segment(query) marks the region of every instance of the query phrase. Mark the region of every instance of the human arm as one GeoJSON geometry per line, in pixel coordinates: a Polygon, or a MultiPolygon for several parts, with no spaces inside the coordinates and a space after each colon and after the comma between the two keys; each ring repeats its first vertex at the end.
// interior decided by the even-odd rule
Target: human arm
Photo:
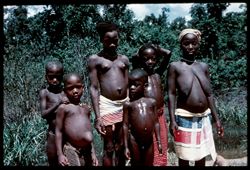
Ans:
{"type": "Polygon", "coordinates": [[[52,116],[52,113],[53,115],[60,104],[65,103],[65,104],[68,103],[68,99],[66,97],[62,96],[59,97],[61,97],[60,100],[59,100],[51,105],[51,107],[47,108],[47,101],[48,93],[47,89],[42,89],[44,90],[41,90],[39,94],[40,106],[42,114],[42,118],[47,119],[52,116]]]}
{"type": "Polygon", "coordinates": [[[100,118],[99,101],[100,94],[99,93],[99,83],[96,66],[96,56],[92,56],[89,58],[88,65],[89,72],[90,84],[90,91],[92,103],[95,115],[95,127],[98,132],[99,133],[103,135],[106,133],[105,128],[101,119],[100,118]]]}
{"type": "Polygon", "coordinates": [[[159,153],[162,154],[162,148],[160,134],[160,128],[158,116],[157,111],[156,105],[156,101],[154,99],[154,106],[153,108],[155,120],[154,119],[155,123],[155,135],[157,143],[159,153]]]}
{"type": "Polygon", "coordinates": [[[57,152],[58,160],[59,165],[64,166],[70,165],[69,164],[68,160],[63,153],[62,149],[63,147],[63,126],[65,114],[64,108],[65,106],[64,104],[59,106],[58,111],[56,117],[56,122],[55,133],[56,139],[55,137],[56,148],[57,152]]]}
{"type": "Polygon", "coordinates": [[[160,65],[159,68],[155,71],[161,76],[162,76],[165,70],[166,70],[170,60],[171,54],[172,54],[171,51],[160,47],[161,46],[156,45],[156,49],[157,49],[158,56],[162,56],[163,58],[161,62],[160,61],[160,65]]]}
{"type": "Polygon", "coordinates": [[[131,159],[130,156],[130,152],[128,148],[128,122],[129,124],[128,119],[128,108],[129,104],[127,101],[125,104],[124,102],[123,109],[123,132],[124,148],[124,153],[127,159],[131,159]]]}
{"type": "Polygon", "coordinates": [[[205,65],[205,69],[204,67],[206,78],[207,76],[208,83],[205,84],[209,87],[206,88],[210,89],[206,91],[206,94],[209,108],[211,109],[211,113],[216,125],[217,131],[217,133],[219,137],[223,137],[224,135],[224,129],[220,121],[217,113],[217,109],[215,104],[214,99],[212,92],[211,84],[210,75],[208,68],[208,65],[205,65]]]}
{"type": "Polygon", "coordinates": [[[175,120],[175,116],[176,98],[176,77],[175,68],[174,64],[170,64],[168,70],[167,80],[168,88],[168,107],[170,119],[170,133],[173,137],[174,135],[174,131],[178,129],[178,126],[175,120]]]}

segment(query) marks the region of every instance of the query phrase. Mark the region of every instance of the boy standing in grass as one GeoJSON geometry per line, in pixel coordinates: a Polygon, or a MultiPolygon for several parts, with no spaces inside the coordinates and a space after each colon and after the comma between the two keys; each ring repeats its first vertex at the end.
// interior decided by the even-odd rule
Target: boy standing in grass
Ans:
{"type": "Polygon", "coordinates": [[[123,103],[128,100],[128,73],[129,61],[126,55],[117,54],[117,50],[119,42],[119,30],[117,25],[109,22],[102,22],[97,24],[96,29],[100,36],[100,40],[103,45],[103,49],[97,54],[91,55],[89,58],[88,63],[90,82],[91,83],[90,88],[92,102],[95,115],[95,127],[97,131],[101,136],[103,140],[103,166],[125,166],[125,158],[123,152],[122,127],[122,115],[123,117],[122,109],[123,103]]]}
{"type": "Polygon", "coordinates": [[[42,118],[46,119],[49,127],[48,128],[47,140],[46,145],[46,151],[48,159],[49,166],[56,166],[58,165],[55,141],[55,127],[56,111],[59,105],[63,103],[68,103],[67,97],[63,94],[61,82],[62,84],[62,81],[64,72],[62,63],[58,61],[51,61],[46,64],[45,69],[46,73],[45,77],[47,81],[48,85],[48,87],[44,89],[41,90],[39,94],[40,100],[40,105],[42,113],[42,118]]]}
{"type": "Polygon", "coordinates": [[[148,87],[147,87],[145,95],[148,97],[154,98],[156,101],[158,119],[159,119],[160,130],[160,134],[162,145],[162,153],[161,155],[157,149],[157,140],[155,134],[154,137],[154,160],[153,165],[156,166],[167,166],[167,159],[168,133],[167,124],[165,110],[164,95],[161,80],[161,76],[167,68],[171,55],[171,51],[162,48],[151,43],[146,43],[148,44],[145,44],[139,49],[138,54],[134,55],[132,59],[133,68],[136,67],[140,67],[145,70],[148,74],[148,87]],[[162,61],[160,64],[159,68],[157,70],[156,67],[157,61],[160,61],[160,57],[163,57],[162,61]]]}
{"type": "Polygon", "coordinates": [[[79,75],[75,73],[69,73],[64,78],[64,91],[69,100],[70,104],[61,104],[58,108],[56,119],[56,143],[58,159],[59,165],[64,166],[97,166],[98,164],[93,144],[93,137],[90,119],[90,110],[88,106],[84,104],[80,103],[80,99],[83,93],[83,86],[82,81],[79,75]]]}
{"type": "Polygon", "coordinates": [[[161,155],[162,154],[162,150],[160,134],[160,130],[157,113],[156,100],[152,98],[145,97],[144,94],[148,84],[148,74],[144,70],[140,69],[134,69],[129,75],[129,92],[130,102],[124,103],[123,108],[123,136],[125,148],[125,155],[128,160],[132,159],[131,160],[131,166],[153,166],[154,151],[153,138],[153,134],[156,134],[157,144],[157,149],[161,155]]]}

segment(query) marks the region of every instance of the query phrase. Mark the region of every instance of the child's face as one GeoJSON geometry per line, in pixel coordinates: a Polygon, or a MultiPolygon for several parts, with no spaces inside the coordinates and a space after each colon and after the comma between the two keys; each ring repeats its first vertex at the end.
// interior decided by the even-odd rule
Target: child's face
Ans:
{"type": "Polygon", "coordinates": [[[185,57],[186,56],[195,56],[198,50],[199,46],[199,42],[197,37],[193,34],[187,33],[189,34],[186,34],[183,38],[181,42],[181,47],[183,51],[185,57]]]}
{"type": "Polygon", "coordinates": [[[136,79],[132,77],[130,77],[129,80],[129,97],[132,99],[137,99],[143,96],[144,92],[144,81],[141,79],[136,79]]]}
{"type": "Polygon", "coordinates": [[[113,52],[116,51],[116,50],[118,46],[119,37],[118,36],[118,32],[116,31],[111,31],[113,32],[109,32],[105,33],[105,34],[102,41],[104,48],[108,50],[109,51],[113,52]]]}
{"type": "Polygon", "coordinates": [[[63,70],[59,68],[55,67],[51,67],[53,68],[49,68],[46,73],[46,79],[49,85],[49,86],[53,86],[56,87],[61,85],[63,77],[63,70]]]}
{"type": "Polygon", "coordinates": [[[83,93],[83,86],[81,80],[76,76],[72,76],[65,82],[64,87],[64,91],[68,98],[71,103],[79,103],[80,101],[80,99],[83,93]]]}
{"type": "Polygon", "coordinates": [[[148,48],[144,50],[142,54],[143,55],[143,59],[144,67],[146,67],[146,69],[151,70],[153,70],[156,64],[156,54],[155,50],[151,48],[148,48]]]}

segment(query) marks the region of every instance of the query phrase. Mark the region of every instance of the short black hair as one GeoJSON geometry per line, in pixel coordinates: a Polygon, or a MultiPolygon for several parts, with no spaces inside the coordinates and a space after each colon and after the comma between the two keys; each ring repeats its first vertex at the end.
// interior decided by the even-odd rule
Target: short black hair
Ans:
{"type": "Polygon", "coordinates": [[[157,50],[154,44],[150,42],[148,43],[147,43],[143,45],[140,47],[138,53],[140,58],[141,57],[142,57],[143,54],[141,53],[145,52],[143,51],[150,48],[154,50],[157,55],[157,50]]]}
{"type": "Polygon", "coordinates": [[[69,73],[65,75],[64,75],[63,79],[64,85],[70,77],[74,76],[78,78],[80,79],[78,80],[82,80],[82,76],[80,74],[72,72],[73,73],[69,73]]]}
{"type": "Polygon", "coordinates": [[[129,78],[138,79],[143,79],[144,84],[145,83],[148,83],[148,73],[144,70],[140,68],[139,68],[132,70],[129,74],[129,78]]]}
{"type": "Polygon", "coordinates": [[[119,30],[117,25],[113,23],[109,22],[99,22],[98,24],[97,22],[96,29],[100,37],[101,40],[104,36],[106,32],[110,32],[116,30],[114,31],[118,31],[119,30]]]}
{"type": "Polygon", "coordinates": [[[59,69],[62,69],[62,73],[64,71],[63,66],[63,64],[59,61],[55,61],[57,60],[53,61],[49,61],[45,66],[46,73],[49,72],[49,69],[52,69],[50,68],[55,67],[59,69]]]}

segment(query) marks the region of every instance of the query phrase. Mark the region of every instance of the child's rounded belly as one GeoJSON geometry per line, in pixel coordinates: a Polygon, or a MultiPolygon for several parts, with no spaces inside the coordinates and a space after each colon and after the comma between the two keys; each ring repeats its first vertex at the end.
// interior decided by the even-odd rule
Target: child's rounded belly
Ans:
{"type": "Polygon", "coordinates": [[[71,143],[71,145],[77,148],[83,148],[89,145],[93,140],[93,135],[91,131],[87,131],[87,132],[83,130],[82,130],[75,133],[71,131],[69,131],[65,132],[66,141],[71,143]]]}

